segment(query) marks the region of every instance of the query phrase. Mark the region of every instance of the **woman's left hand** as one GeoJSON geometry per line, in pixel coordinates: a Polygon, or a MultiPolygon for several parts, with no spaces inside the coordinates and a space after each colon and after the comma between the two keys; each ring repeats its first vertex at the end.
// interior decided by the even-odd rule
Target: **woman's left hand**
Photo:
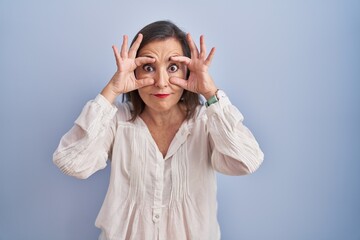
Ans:
{"type": "Polygon", "coordinates": [[[200,36],[200,52],[189,34],[187,34],[187,40],[190,48],[191,54],[191,58],[184,56],[179,56],[171,57],[171,60],[185,64],[189,70],[190,74],[188,80],[176,77],[171,77],[170,82],[179,86],[189,91],[201,94],[207,99],[213,96],[217,90],[217,88],[213,80],[208,72],[209,67],[213,58],[215,52],[215,48],[212,48],[208,56],[206,56],[206,48],[205,43],[204,36],[200,36]]]}

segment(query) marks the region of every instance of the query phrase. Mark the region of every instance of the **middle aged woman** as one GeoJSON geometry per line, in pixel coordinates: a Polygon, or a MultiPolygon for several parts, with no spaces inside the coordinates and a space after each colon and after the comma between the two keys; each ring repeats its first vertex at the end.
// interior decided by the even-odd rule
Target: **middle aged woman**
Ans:
{"type": "Polygon", "coordinates": [[[217,240],[221,238],[217,219],[216,184],[216,171],[229,175],[242,175],[254,172],[263,161],[263,154],[251,132],[242,124],[243,116],[231,102],[224,92],[218,89],[208,71],[215,52],[214,47],[207,55],[204,37],[200,36],[200,48],[198,49],[191,37],[169,21],[158,21],[145,26],[137,35],[128,50],[128,39],[125,35],[120,51],[113,46],[117,67],[117,71],[99,95],[93,100],[87,103],[72,129],[62,138],[59,146],[54,155],[54,161],[64,173],[80,178],[86,178],[98,170],[106,166],[107,159],[111,159],[111,174],[108,192],[96,221],[96,226],[102,229],[100,240],[141,239],[196,239],[217,240]],[[114,102],[120,94],[125,94],[124,102],[115,106],[114,102]],[[206,99],[205,105],[201,104],[200,94],[206,99]]]}

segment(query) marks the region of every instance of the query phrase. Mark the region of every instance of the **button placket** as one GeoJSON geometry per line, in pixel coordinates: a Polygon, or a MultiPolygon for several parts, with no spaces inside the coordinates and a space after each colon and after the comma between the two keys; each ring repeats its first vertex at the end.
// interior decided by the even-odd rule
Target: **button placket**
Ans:
{"type": "Polygon", "coordinates": [[[157,161],[156,167],[155,186],[154,193],[153,218],[153,222],[159,222],[160,218],[161,218],[162,208],[163,204],[162,203],[163,200],[162,197],[164,185],[163,186],[164,174],[164,161],[162,157],[163,156],[158,156],[157,161]]]}

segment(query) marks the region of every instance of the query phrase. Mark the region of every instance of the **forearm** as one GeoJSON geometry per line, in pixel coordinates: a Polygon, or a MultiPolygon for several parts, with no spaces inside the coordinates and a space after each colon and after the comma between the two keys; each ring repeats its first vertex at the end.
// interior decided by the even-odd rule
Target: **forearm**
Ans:
{"type": "Polygon", "coordinates": [[[118,96],[119,96],[119,93],[114,92],[113,87],[112,88],[111,83],[110,83],[108,84],[107,84],[101,92],[100,94],[111,104],[113,104],[118,96]]]}
{"type": "Polygon", "coordinates": [[[208,120],[208,129],[212,142],[213,153],[212,160],[213,165],[217,170],[233,175],[249,173],[254,172],[261,164],[264,156],[255,138],[248,128],[243,125],[243,117],[236,107],[231,104],[227,97],[219,100],[216,104],[211,105],[207,110],[208,120]]]}
{"type": "Polygon", "coordinates": [[[95,100],[88,102],[79,116],[71,130],[64,135],[61,140],[60,143],[53,156],[53,162],[66,174],[80,178],[86,178],[96,171],[106,166],[107,155],[113,140],[113,129],[112,125],[116,108],[108,103],[106,99],[99,95],[95,100]]]}

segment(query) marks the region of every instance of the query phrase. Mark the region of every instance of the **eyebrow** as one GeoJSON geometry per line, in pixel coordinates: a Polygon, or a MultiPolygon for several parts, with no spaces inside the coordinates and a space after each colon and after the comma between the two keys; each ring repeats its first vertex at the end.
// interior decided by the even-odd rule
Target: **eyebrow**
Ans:
{"type": "MultiPolygon", "coordinates": [[[[172,61],[171,58],[171,57],[184,56],[180,54],[173,54],[175,55],[171,55],[168,59],[168,61],[172,61]]],[[[143,55],[139,55],[139,57],[148,57],[153,59],[154,57],[150,55],[144,54],[146,55],[141,56],[143,55]]]]}
{"type": "Polygon", "coordinates": [[[140,56],[142,55],[138,56],[140,57],[144,57],[155,58],[153,56],[147,55],[140,56]]]}

